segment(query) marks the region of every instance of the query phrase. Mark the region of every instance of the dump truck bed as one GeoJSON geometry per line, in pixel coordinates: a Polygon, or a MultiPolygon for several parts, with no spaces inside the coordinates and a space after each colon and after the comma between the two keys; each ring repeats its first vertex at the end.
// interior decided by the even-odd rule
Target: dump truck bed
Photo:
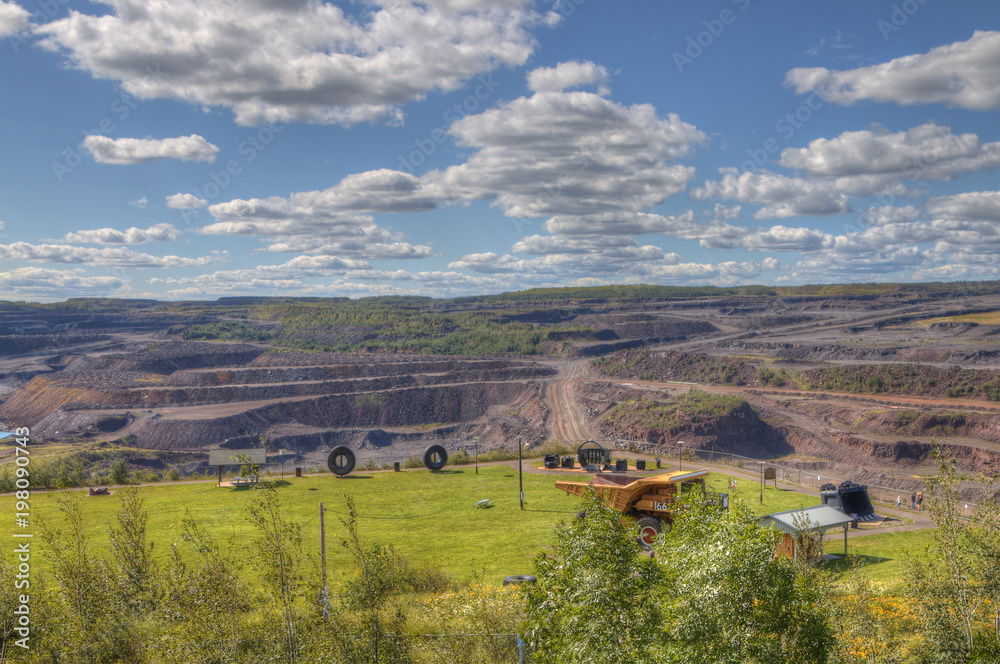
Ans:
{"type": "Polygon", "coordinates": [[[617,478],[622,476],[599,476],[588,482],[556,481],[556,487],[571,495],[584,495],[589,487],[598,495],[606,498],[615,509],[625,512],[635,505],[641,509],[648,506],[636,504],[641,495],[653,500],[651,496],[660,495],[664,496],[662,503],[670,502],[668,497],[675,494],[674,484],[706,477],[710,472],[706,469],[686,472],[681,471],[650,477],[632,479],[624,484],[618,483],[617,478]]]}

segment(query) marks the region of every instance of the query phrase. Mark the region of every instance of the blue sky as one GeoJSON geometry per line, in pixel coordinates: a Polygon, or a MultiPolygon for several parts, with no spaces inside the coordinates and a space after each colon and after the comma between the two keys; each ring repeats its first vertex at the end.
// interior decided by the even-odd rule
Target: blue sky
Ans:
{"type": "Polygon", "coordinates": [[[758,0],[602,2],[598,0],[445,0],[330,3],[208,0],[80,2],[61,0],[0,0],[0,299],[50,301],[76,297],[146,297],[181,300],[237,295],[359,296],[402,293],[445,297],[547,286],[633,283],[729,285],[996,279],[1000,276],[1000,6],[993,0],[947,3],[935,0],[769,3],[758,0]]]}

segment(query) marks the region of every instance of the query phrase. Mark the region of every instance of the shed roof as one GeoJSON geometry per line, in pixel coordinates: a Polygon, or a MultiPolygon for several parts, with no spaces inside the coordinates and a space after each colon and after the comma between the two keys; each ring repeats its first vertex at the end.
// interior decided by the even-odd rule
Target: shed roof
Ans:
{"type": "Polygon", "coordinates": [[[220,466],[239,465],[243,462],[238,461],[233,458],[241,455],[248,457],[250,462],[254,464],[261,465],[266,463],[266,450],[263,448],[249,448],[247,449],[221,449],[209,451],[209,466],[220,466]]]}
{"type": "Polygon", "coordinates": [[[771,523],[783,531],[792,534],[800,532],[795,523],[796,519],[807,519],[811,530],[816,530],[823,532],[834,527],[841,527],[850,523],[854,519],[845,513],[826,505],[817,506],[775,513],[761,517],[758,521],[763,525],[771,523]]]}

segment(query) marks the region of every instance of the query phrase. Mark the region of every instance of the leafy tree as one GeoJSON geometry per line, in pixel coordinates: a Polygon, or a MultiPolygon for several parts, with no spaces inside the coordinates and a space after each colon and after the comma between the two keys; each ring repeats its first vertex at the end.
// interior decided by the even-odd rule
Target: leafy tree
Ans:
{"type": "Polygon", "coordinates": [[[532,661],[542,664],[638,664],[659,661],[662,617],[655,598],[662,582],[660,569],[654,560],[639,553],[636,527],[622,528],[620,513],[601,499],[591,495],[584,499],[586,518],[560,527],[552,555],[542,554],[535,561],[537,584],[528,587],[526,634],[532,653],[532,661]]]}
{"type": "Polygon", "coordinates": [[[131,483],[131,474],[127,464],[124,460],[120,459],[115,462],[111,468],[110,475],[111,482],[116,485],[125,485],[131,483]]]}
{"type": "Polygon", "coordinates": [[[411,660],[409,639],[405,638],[406,616],[401,606],[392,602],[401,590],[403,565],[391,546],[379,545],[366,546],[359,536],[357,524],[358,516],[353,497],[347,494],[348,518],[340,520],[347,530],[347,537],[341,542],[354,558],[357,576],[345,582],[339,597],[344,608],[357,615],[341,612],[335,618],[340,636],[334,643],[343,661],[353,664],[364,662],[387,664],[408,664],[411,660]]]}
{"type": "Polygon", "coordinates": [[[193,547],[199,556],[195,562],[188,563],[184,561],[176,545],[171,545],[170,560],[165,572],[164,595],[159,607],[159,614],[171,628],[169,638],[164,639],[160,648],[165,661],[170,662],[226,664],[243,660],[242,653],[246,650],[248,630],[241,619],[251,611],[248,589],[240,579],[240,568],[230,551],[224,551],[210,535],[199,527],[188,513],[182,521],[182,540],[193,547]]]}
{"type": "Polygon", "coordinates": [[[90,664],[104,662],[141,662],[143,658],[141,638],[137,632],[133,614],[125,610],[122,604],[115,601],[117,584],[106,560],[92,555],[85,531],[85,524],[79,499],[60,497],[57,501],[62,514],[60,522],[67,530],[51,528],[45,521],[41,521],[41,535],[60,591],[53,621],[47,628],[52,630],[58,625],[59,639],[49,639],[52,649],[50,653],[54,661],[72,661],[90,664]]]}
{"type": "Polygon", "coordinates": [[[586,520],[561,527],[553,555],[542,555],[536,562],[538,583],[527,590],[528,606],[527,634],[533,650],[533,661],[548,663],[690,662],[821,663],[828,661],[833,635],[825,610],[828,584],[824,576],[802,564],[775,557],[776,532],[760,528],[754,516],[738,502],[727,515],[694,494],[685,498],[691,506],[678,516],[670,532],[659,537],[652,558],[639,553],[635,527],[599,498],[586,497],[586,520]]]}
{"type": "Polygon", "coordinates": [[[917,618],[929,644],[925,659],[932,662],[996,662],[1000,656],[1000,612],[996,608],[1000,598],[1000,521],[987,505],[970,519],[964,518],[960,485],[965,478],[958,472],[954,458],[947,460],[935,442],[933,454],[939,465],[939,475],[929,481],[925,503],[937,526],[934,543],[925,555],[908,561],[911,592],[917,606],[917,618]]]}
{"type": "Polygon", "coordinates": [[[759,527],[756,517],[739,501],[733,502],[728,513],[720,513],[715,505],[691,495],[689,508],[679,514],[669,535],[660,538],[655,549],[665,584],[661,597],[669,661],[782,663],[789,662],[826,662],[834,635],[824,609],[828,584],[825,578],[812,567],[775,556],[777,532],[759,527]]]}
{"type": "Polygon", "coordinates": [[[300,582],[299,569],[302,557],[302,539],[300,525],[285,519],[282,515],[276,490],[269,486],[262,486],[259,490],[257,496],[247,507],[250,522],[257,528],[258,534],[253,551],[253,563],[266,581],[271,584],[281,605],[283,629],[288,660],[292,664],[296,661],[299,648],[297,641],[297,619],[295,601],[300,582]]]}
{"type": "Polygon", "coordinates": [[[152,559],[153,543],[147,544],[146,533],[148,514],[143,508],[143,502],[136,487],[128,487],[118,492],[119,510],[117,517],[117,527],[109,527],[109,538],[116,574],[115,579],[118,589],[117,593],[124,603],[126,608],[133,611],[145,611],[153,608],[158,593],[157,584],[157,571],[152,559]]]}

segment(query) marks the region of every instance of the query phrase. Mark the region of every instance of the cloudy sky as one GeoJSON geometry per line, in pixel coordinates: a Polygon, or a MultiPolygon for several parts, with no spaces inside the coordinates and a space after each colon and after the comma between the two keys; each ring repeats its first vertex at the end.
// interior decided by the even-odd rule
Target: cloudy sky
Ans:
{"type": "Polygon", "coordinates": [[[1000,4],[993,0],[815,0],[777,3],[760,0],[536,0],[300,0],[111,0],[100,4],[63,0],[0,0],[0,299],[46,301],[85,296],[205,300],[227,295],[358,296],[396,293],[453,296],[548,286],[623,283],[713,285],[997,279],[1000,274],[1000,4]]]}

